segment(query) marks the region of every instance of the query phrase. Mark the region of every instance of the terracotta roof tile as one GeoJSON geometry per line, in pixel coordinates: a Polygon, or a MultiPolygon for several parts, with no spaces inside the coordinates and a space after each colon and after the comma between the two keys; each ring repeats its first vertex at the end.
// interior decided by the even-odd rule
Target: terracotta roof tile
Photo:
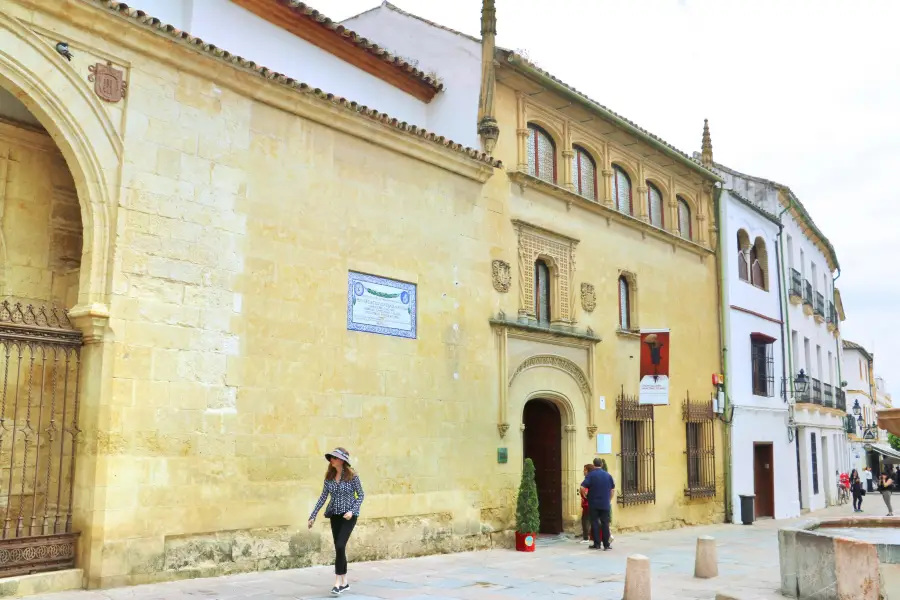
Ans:
{"type": "Polygon", "coordinates": [[[321,100],[420,138],[443,146],[493,167],[502,167],[502,162],[476,149],[470,148],[429,131],[353,101],[323,91],[274,71],[226,51],[167,24],[141,10],[130,7],[128,4],[114,0],[93,0],[93,2],[136,23],[140,24],[192,47],[204,53],[240,68],[250,71],[263,78],[315,97],[321,100]]]}

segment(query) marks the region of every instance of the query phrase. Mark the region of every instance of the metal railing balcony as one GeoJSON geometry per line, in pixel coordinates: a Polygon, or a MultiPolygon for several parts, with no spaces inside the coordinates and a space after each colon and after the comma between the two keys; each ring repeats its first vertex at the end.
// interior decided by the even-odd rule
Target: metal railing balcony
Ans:
{"type": "Polygon", "coordinates": [[[822,293],[816,292],[815,297],[814,314],[824,317],[825,313],[825,308],[824,297],[822,293]]]}
{"type": "Polygon", "coordinates": [[[835,408],[845,412],[847,411],[846,400],[846,394],[843,389],[837,388],[836,391],[836,395],[835,408]]]}
{"type": "Polygon", "coordinates": [[[804,303],[811,305],[813,304],[813,294],[811,282],[807,280],[804,283],[804,295],[803,297],[804,303]]]}
{"type": "Polygon", "coordinates": [[[811,392],[811,403],[821,405],[823,401],[822,394],[822,385],[820,380],[811,377],[811,386],[810,384],[811,392]]]}
{"type": "Polygon", "coordinates": [[[833,386],[829,384],[823,384],[823,406],[833,408],[835,404],[834,399],[833,386]]]}
{"type": "Polygon", "coordinates": [[[791,269],[791,276],[790,295],[800,298],[804,297],[803,296],[803,282],[802,277],[800,272],[795,269],[791,269]]]}

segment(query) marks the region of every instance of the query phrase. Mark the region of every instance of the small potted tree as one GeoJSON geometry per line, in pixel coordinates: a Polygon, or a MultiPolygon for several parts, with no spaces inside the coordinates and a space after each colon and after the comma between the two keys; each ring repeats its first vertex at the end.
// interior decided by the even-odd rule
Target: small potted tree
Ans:
{"type": "Polygon", "coordinates": [[[516,521],[516,550],[524,552],[535,552],[535,537],[540,525],[539,505],[535,480],[535,470],[533,462],[530,458],[525,458],[521,482],[517,500],[516,521]]]}

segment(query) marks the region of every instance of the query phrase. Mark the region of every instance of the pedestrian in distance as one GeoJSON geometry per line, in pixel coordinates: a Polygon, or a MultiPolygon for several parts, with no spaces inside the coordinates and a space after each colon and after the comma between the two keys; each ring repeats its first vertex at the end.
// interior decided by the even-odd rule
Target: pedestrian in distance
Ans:
{"type": "MultiPolygon", "coordinates": [[[[604,471],[608,472],[608,468],[607,463],[604,458],[596,457],[593,460],[593,464],[595,468],[599,468],[604,470],[604,471]]],[[[611,528],[613,521],[612,510],[610,507],[609,522],[611,528]]],[[[614,536],[610,533],[609,541],[612,542],[615,540],[614,536]]]]}
{"type": "Polygon", "coordinates": [[[863,474],[865,481],[867,491],[870,492],[874,491],[873,488],[873,475],[870,467],[867,466],[864,470],[863,474]]]}
{"type": "Polygon", "coordinates": [[[862,507],[863,497],[866,492],[857,469],[853,469],[850,475],[850,490],[852,495],[854,512],[862,512],[861,505],[862,507]]]}
{"type": "MultiPolygon", "coordinates": [[[[583,538],[581,542],[583,544],[587,544],[592,541],[591,528],[591,515],[586,493],[583,488],[580,491],[582,511],[581,521],[583,538]]],[[[584,478],[595,468],[593,464],[586,464],[583,469],[584,478]]]]}
{"type": "Polygon", "coordinates": [[[589,548],[596,549],[601,549],[600,541],[602,541],[602,549],[611,550],[609,527],[609,522],[611,502],[615,492],[615,485],[612,476],[606,471],[601,468],[596,468],[587,475],[581,485],[583,491],[587,496],[591,516],[594,544],[589,548]]]}
{"type": "Polygon", "coordinates": [[[893,516],[892,509],[892,504],[891,500],[893,480],[885,473],[882,473],[879,480],[878,487],[878,491],[881,493],[888,510],[887,516],[893,516]]]}
{"type": "Polygon", "coordinates": [[[330,494],[331,499],[325,511],[325,515],[330,521],[335,550],[335,584],[330,593],[337,596],[348,589],[346,547],[359,515],[361,505],[364,499],[364,493],[359,477],[351,467],[349,454],[346,449],[339,447],[324,456],[329,463],[326,473],[322,492],[309,518],[308,528],[311,529],[321,508],[330,494]]]}

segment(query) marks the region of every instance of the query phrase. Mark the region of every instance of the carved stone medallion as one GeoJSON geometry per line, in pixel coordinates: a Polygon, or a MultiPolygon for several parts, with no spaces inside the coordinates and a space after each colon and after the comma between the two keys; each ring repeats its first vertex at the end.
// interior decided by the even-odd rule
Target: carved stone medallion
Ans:
{"type": "Polygon", "coordinates": [[[99,62],[89,67],[90,74],[87,79],[94,84],[94,90],[98,97],[107,102],[113,103],[117,103],[125,96],[127,84],[124,80],[124,72],[113,67],[111,61],[104,64],[99,62]]]}
{"type": "Polygon", "coordinates": [[[508,292],[510,288],[511,276],[510,264],[501,260],[492,260],[492,276],[493,286],[496,291],[503,293],[508,292]]]}
{"type": "Polygon", "coordinates": [[[592,312],[596,307],[596,295],[594,285],[587,283],[581,283],[581,294],[582,308],[587,312],[592,312]]]}

